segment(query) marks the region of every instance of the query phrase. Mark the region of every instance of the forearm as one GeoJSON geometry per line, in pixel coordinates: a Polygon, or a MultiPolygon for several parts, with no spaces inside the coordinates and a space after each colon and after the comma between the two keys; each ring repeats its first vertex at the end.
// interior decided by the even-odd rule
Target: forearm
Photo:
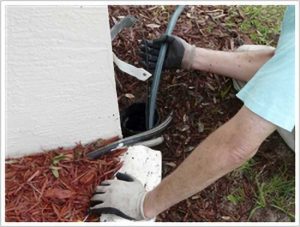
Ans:
{"type": "Polygon", "coordinates": [[[168,176],[153,190],[147,194],[144,204],[144,212],[147,217],[153,217],[166,209],[182,200],[187,198],[203,189],[227,173],[240,166],[247,160],[253,156],[264,139],[275,130],[275,126],[259,117],[251,112],[247,108],[243,107],[235,117],[214,132],[194,150],[190,156],[172,173],[168,176]]]}
{"type": "Polygon", "coordinates": [[[196,48],[195,56],[193,61],[192,68],[203,71],[210,72],[230,77],[236,79],[244,81],[248,81],[257,71],[260,67],[274,55],[274,50],[250,51],[240,52],[236,52],[218,51],[201,48],[196,48]]]}
{"type": "Polygon", "coordinates": [[[224,137],[229,131],[225,132],[223,128],[221,128],[209,136],[204,142],[200,144],[186,160],[171,174],[164,179],[158,187],[147,195],[145,203],[145,215],[154,216],[173,205],[183,200],[200,191],[212,183],[219,178],[242,164],[242,163],[232,159],[231,150],[235,148],[228,146],[228,138],[224,137]]]}

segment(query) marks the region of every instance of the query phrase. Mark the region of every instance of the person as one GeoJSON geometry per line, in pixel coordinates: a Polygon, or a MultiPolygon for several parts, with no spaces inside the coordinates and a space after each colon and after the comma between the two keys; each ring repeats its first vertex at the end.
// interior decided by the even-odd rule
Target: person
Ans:
{"type": "Polygon", "coordinates": [[[227,76],[235,79],[235,85],[240,84],[239,81],[247,81],[246,85],[242,87],[236,96],[245,103],[240,110],[227,122],[212,133],[202,142],[197,147],[183,162],[180,166],[162,180],[160,184],[147,193],[143,186],[137,179],[125,174],[118,173],[115,179],[106,181],[96,188],[96,193],[90,201],[94,203],[90,208],[90,212],[94,214],[111,213],[133,220],[145,220],[150,219],[177,203],[197,193],[231,171],[239,167],[248,160],[253,157],[264,140],[278,128],[291,132],[295,123],[295,35],[295,6],[288,6],[285,13],[280,36],[276,50],[269,47],[255,46],[251,48],[244,46],[233,52],[217,51],[193,46],[177,36],[163,36],[157,40],[147,41],[141,46],[141,56],[145,64],[154,70],[161,44],[168,42],[168,48],[164,64],[164,69],[174,69],[179,68],[200,70],[227,76]]]}

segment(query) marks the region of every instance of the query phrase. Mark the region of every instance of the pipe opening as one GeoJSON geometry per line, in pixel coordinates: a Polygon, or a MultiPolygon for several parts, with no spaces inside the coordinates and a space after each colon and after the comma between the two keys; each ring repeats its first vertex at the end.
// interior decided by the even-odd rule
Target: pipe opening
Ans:
{"type": "MultiPolygon", "coordinates": [[[[122,133],[124,137],[126,137],[138,134],[142,132],[147,131],[146,122],[146,103],[134,103],[124,110],[121,114],[121,123],[122,133]]],[[[157,126],[159,122],[159,116],[157,111],[155,111],[154,118],[154,126],[157,126]]]]}

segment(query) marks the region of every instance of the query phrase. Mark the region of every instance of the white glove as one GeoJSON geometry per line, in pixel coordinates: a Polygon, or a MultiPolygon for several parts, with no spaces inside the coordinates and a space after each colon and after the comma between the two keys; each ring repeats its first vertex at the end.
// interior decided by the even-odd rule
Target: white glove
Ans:
{"type": "Polygon", "coordinates": [[[114,214],[127,219],[132,220],[145,220],[146,218],[143,211],[143,204],[146,193],[147,193],[140,181],[130,175],[121,173],[117,173],[116,176],[117,179],[103,181],[100,185],[96,187],[95,193],[91,199],[91,204],[94,205],[89,208],[89,213],[92,214],[100,215],[101,213],[114,214]]]}

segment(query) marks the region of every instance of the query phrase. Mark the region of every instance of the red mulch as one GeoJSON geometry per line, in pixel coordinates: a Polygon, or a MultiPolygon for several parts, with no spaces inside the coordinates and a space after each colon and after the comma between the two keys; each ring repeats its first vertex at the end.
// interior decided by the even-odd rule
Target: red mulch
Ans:
{"type": "MultiPolygon", "coordinates": [[[[96,186],[100,184],[103,180],[110,179],[114,174],[122,165],[118,157],[122,153],[127,149],[122,149],[97,160],[88,160],[85,154],[95,149],[115,141],[117,137],[107,140],[100,140],[94,143],[84,146],[79,144],[72,149],[66,149],[60,148],[50,151],[15,159],[7,159],[5,166],[5,220],[9,222],[72,222],[83,221],[89,206],[89,202],[96,186]]],[[[97,221],[99,217],[89,217],[88,221],[97,221]]]]}

